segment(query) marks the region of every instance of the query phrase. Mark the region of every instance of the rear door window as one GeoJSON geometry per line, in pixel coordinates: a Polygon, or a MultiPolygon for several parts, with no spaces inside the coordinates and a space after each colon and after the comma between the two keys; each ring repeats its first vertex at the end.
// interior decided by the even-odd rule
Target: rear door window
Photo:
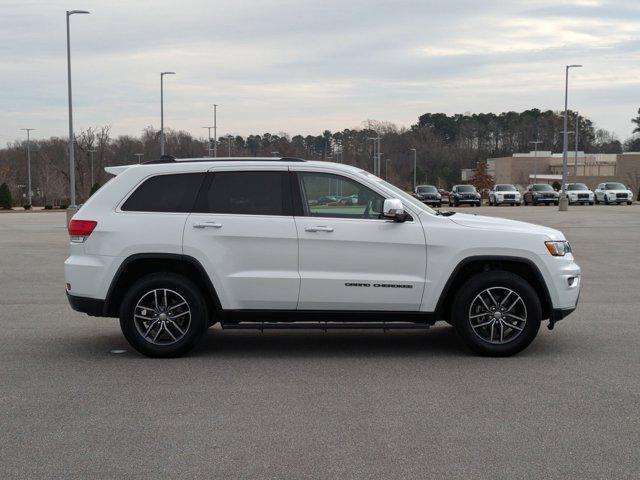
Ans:
{"type": "Polygon", "coordinates": [[[292,216],[289,176],[288,171],[232,171],[210,173],[196,202],[195,212],[206,213],[248,215],[292,216]]]}

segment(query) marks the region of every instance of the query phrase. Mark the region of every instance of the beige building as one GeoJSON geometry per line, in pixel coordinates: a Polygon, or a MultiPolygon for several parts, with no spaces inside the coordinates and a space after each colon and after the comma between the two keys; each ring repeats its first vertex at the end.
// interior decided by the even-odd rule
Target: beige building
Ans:
{"type": "MultiPolygon", "coordinates": [[[[582,152],[569,152],[568,159],[569,172],[568,181],[586,183],[589,188],[593,189],[600,183],[608,181],[620,182],[628,186],[636,193],[640,187],[640,152],[631,152],[620,154],[586,154],[582,152]]],[[[489,170],[493,175],[496,183],[507,183],[514,184],[524,187],[532,183],[547,183],[562,182],[562,154],[554,153],[547,151],[538,151],[536,156],[535,152],[514,154],[508,157],[491,158],[487,160],[489,170]]]]}

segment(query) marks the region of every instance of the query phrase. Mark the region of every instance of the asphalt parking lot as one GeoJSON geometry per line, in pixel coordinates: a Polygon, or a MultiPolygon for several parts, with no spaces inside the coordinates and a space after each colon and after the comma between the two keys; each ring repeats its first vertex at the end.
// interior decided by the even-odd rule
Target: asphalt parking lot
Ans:
{"type": "Polygon", "coordinates": [[[519,356],[503,359],[479,358],[462,349],[450,327],[439,325],[427,332],[260,332],[210,330],[202,347],[186,359],[154,360],[137,355],[126,343],[115,319],[93,318],[71,311],[65,298],[62,264],[68,251],[63,213],[0,213],[0,478],[241,478],[416,478],[638,478],[638,450],[640,443],[640,206],[571,207],[569,212],[558,212],[556,207],[460,207],[458,211],[507,217],[560,228],[566,234],[583,269],[583,287],[579,308],[552,331],[543,328],[535,342],[519,356]]]}

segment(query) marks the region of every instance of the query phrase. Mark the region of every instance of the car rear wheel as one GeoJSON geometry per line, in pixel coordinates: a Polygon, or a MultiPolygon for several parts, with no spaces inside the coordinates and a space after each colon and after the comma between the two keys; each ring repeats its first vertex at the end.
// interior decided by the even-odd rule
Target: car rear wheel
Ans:
{"type": "Polygon", "coordinates": [[[537,335],[541,321],[541,306],[538,296],[530,284],[521,277],[510,272],[502,271],[491,271],[476,275],[462,285],[454,300],[451,319],[457,333],[469,348],[479,354],[489,356],[508,356],[518,353],[527,347],[537,335]]]}
{"type": "Polygon", "coordinates": [[[181,275],[167,272],[150,274],[135,282],[125,297],[120,310],[120,323],[123,334],[132,347],[142,354],[152,357],[174,357],[182,355],[193,349],[201,339],[208,326],[208,316],[206,303],[200,289],[187,278],[181,275]]]}

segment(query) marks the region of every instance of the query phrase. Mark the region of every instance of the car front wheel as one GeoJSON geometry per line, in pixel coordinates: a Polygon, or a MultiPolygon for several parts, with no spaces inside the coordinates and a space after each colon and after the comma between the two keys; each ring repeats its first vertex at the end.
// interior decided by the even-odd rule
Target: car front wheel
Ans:
{"type": "Polygon", "coordinates": [[[518,275],[504,271],[491,271],[476,275],[468,280],[460,289],[454,300],[451,319],[457,333],[468,347],[478,354],[489,356],[508,356],[516,354],[526,348],[537,335],[541,321],[541,306],[538,296],[530,284],[518,275]]]}
{"type": "Polygon", "coordinates": [[[136,281],[128,291],[120,308],[120,323],[123,334],[132,347],[142,354],[152,357],[174,357],[182,355],[193,349],[201,339],[208,326],[208,316],[206,303],[200,289],[185,276],[167,272],[150,274],[136,281]]]}

